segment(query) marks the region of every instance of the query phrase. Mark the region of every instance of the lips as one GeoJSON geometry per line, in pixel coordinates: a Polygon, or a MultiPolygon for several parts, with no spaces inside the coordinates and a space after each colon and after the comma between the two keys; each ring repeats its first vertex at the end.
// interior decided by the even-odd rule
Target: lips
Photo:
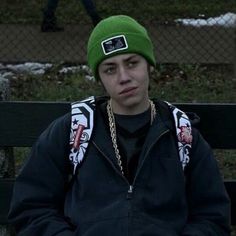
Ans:
{"type": "Polygon", "coordinates": [[[138,88],[136,87],[128,87],[130,88],[126,88],[119,93],[119,95],[123,95],[128,94],[133,92],[138,88]]]}

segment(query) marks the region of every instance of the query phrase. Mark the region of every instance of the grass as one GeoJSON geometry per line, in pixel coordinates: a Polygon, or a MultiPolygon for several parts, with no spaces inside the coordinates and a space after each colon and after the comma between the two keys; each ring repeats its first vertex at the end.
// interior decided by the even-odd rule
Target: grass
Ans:
{"type": "MultiPolygon", "coordinates": [[[[236,101],[236,80],[230,67],[212,67],[196,65],[181,65],[175,66],[162,65],[152,74],[150,96],[155,97],[173,102],[211,102],[228,103],[236,101]]],[[[55,68],[60,69],[56,66],[51,69],[42,77],[29,75],[19,75],[11,80],[12,96],[12,100],[51,100],[70,101],[80,99],[92,94],[97,95],[103,94],[103,90],[99,83],[85,79],[88,74],[85,70],[81,70],[78,74],[70,74],[64,75],[58,74],[55,68]]]]}
{"type": "Polygon", "coordinates": [[[155,90],[150,92],[152,96],[157,96],[161,99],[167,99],[173,102],[229,102],[236,101],[236,94],[232,91],[236,89],[236,81],[231,72],[226,68],[225,68],[223,72],[221,68],[195,65],[182,65],[178,67],[168,66],[163,66],[153,80],[155,90]]]}

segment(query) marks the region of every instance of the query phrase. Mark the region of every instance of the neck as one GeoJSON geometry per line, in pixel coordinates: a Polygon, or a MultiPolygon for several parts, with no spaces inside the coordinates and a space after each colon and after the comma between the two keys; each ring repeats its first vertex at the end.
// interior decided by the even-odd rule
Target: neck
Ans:
{"type": "Polygon", "coordinates": [[[144,112],[150,107],[150,103],[149,99],[147,99],[140,104],[139,102],[137,105],[135,104],[123,106],[122,107],[117,104],[111,99],[110,98],[109,102],[111,106],[112,110],[115,114],[126,115],[136,115],[144,112]]]}
{"type": "MultiPolygon", "coordinates": [[[[126,115],[134,115],[139,114],[143,112],[149,108],[150,105],[151,111],[151,125],[156,116],[156,109],[154,103],[150,100],[148,100],[148,105],[146,109],[141,111],[142,112],[136,113],[117,113],[115,114],[126,115]]],[[[112,117],[113,121],[114,122],[115,122],[114,117],[112,106],[112,100],[109,100],[107,106],[107,110],[108,114],[111,114],[108,116],[112,117]]]]}

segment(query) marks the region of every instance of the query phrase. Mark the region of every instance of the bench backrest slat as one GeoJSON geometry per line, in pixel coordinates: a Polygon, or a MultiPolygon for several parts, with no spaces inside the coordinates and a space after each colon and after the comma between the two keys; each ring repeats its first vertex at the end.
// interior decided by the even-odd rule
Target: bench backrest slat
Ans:
{"type": "Polygon", "coordinates": [[[186,112],[195,112],[200,118],[200,122],[198,126],[199,129],[204,138],[208,141],[212,148],[219,149],[236,149],[236,122],[235,124],[236,118],[236,103],[232,104],[175,104],[180,108],[186,112]]]}
{"type": "MultiPolygon", "coordinates": [[[[38,136],[49,124],[53,120],[69,111],[70,111],[70,104],[66,102],[65,103],[45,102],[0,102],[0,146],[19,146],[23,147],[28,146],[32,146],[38,136]]],[[[236,149],[236,104],[174,104],[186,112],[194,112],[202,119],[198,127],[204,137],[213,148],[226,149],[236,149]]]]}
{"type": "Polygon", "coordinates": [[[30,147],[34,143],[36,139],[39,135],[53,120],[69,111],[70,109],[70,103],[41,102],[0,102],[0,146],[25,147],[30,147]]]}

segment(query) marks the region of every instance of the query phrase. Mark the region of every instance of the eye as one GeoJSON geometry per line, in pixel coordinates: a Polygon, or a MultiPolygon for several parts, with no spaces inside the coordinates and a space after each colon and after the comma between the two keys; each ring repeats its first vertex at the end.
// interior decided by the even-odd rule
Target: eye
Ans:
{"type": "Polygon", "coordinates": [[[105,74],[110,75],[115,73],[116,69],[114,66],[111,66],[106,68],[103,70],[104,75],[105,74]]]}
{"type": "Polygon", "coordinates": [[[134,68],[138,63],[138,60],[133,60],[129,61],[127,65],[129,69],[130,68],[134,68]]]}

